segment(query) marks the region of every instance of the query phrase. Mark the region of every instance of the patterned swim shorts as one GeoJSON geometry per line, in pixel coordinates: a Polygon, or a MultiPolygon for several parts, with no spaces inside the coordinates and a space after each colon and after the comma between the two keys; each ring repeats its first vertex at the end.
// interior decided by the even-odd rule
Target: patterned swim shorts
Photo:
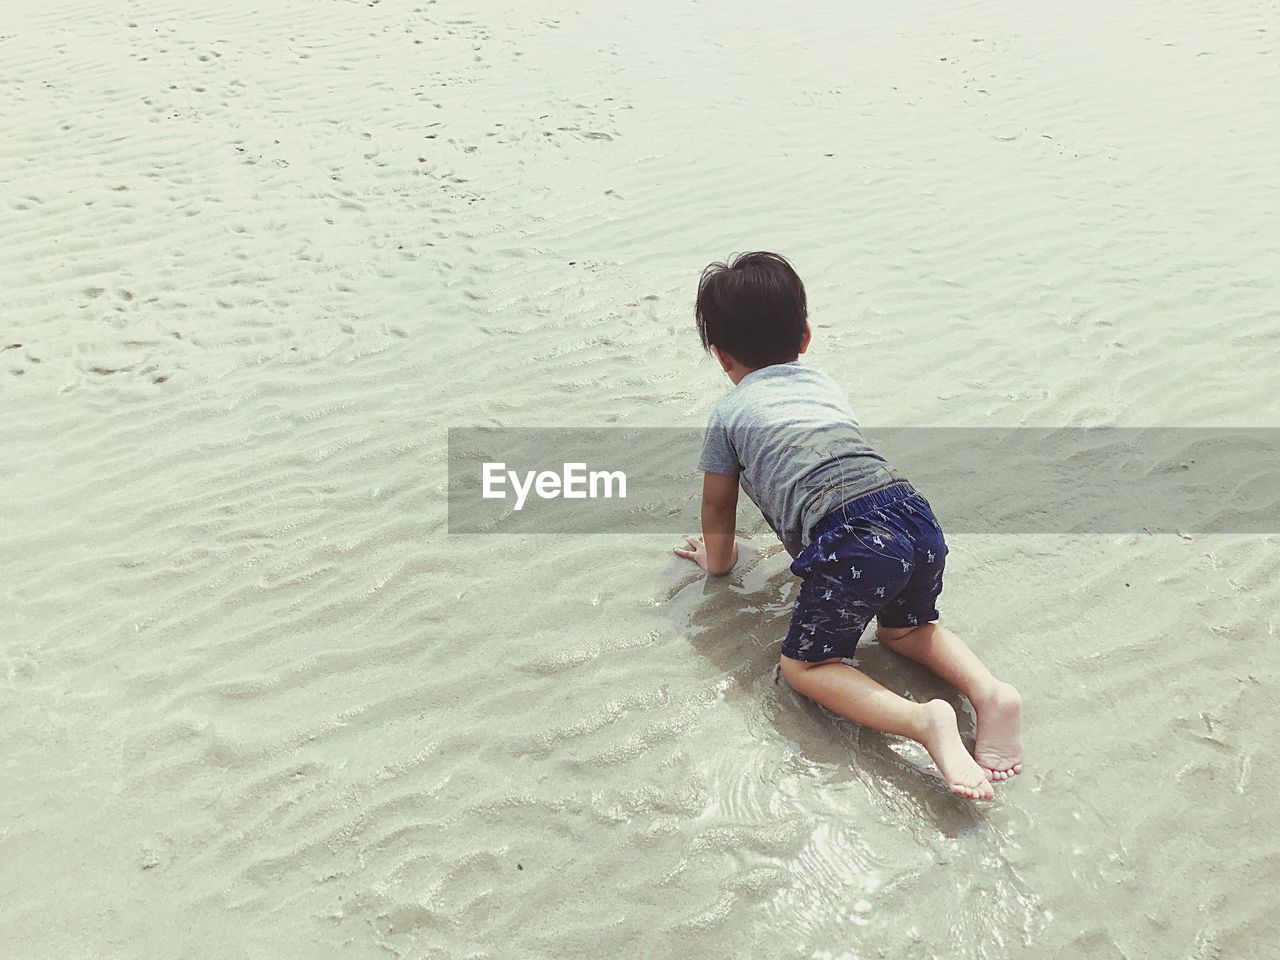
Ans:
{"type": "Polygon", "coordinates": [[[884,627],[914,626],[938,619],[936,602],[940,592],[947,548],[943,534],[928,502],[904,480],[853,499],[824,517],[814,527],[812,540],[792,562],[791,571],[804,579],[782,650],[786,657],[806,661],[853,657],[860,636],[873,616],[884,627]]]}

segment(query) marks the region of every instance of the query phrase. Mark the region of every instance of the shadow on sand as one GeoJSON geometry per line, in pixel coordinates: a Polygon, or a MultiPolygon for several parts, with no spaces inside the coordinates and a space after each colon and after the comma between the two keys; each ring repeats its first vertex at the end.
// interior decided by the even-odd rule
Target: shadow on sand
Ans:
{"type": "MultiPolygon", "coordinates": [[[[985,805],[955,797],[942,780],[924,749],[913,743],[859,726],[793,691],[778,670],[781,647],[800,582],[787,568],[785,554],[744,556],[735,572],[723,578],[707,578],[698,573],[685,576],[668,594],[683,614],[691,647],[721,674],[734,680],[725,700],[750,711],[796,747],[806,764],[821,772],[821,785],[860,782],[872,793],[881,795],[888,805],[928,821],[949,836],[981,823],[985,805]]],[[[874,620],[857,646],[857,657],[845,661],[911,701],[946,700],[957,712],[961,736],[971,750],[976,732],[974,712],[964,696],[926,668],[885,648],[874,639],[874,620]]]]}

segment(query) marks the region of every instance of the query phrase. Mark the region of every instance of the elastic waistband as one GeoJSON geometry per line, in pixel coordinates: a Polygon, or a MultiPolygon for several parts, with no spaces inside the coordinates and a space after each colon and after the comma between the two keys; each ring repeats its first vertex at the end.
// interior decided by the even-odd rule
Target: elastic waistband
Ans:
{"type": "Polygon", "coordinates": [[[900,501],[916,494],[915,490],[907,480],[897,480],[877,489],[862,494],[838,506],[819,521],[817,528],[825,532],[825,528],[838,524],[900,501]]]}

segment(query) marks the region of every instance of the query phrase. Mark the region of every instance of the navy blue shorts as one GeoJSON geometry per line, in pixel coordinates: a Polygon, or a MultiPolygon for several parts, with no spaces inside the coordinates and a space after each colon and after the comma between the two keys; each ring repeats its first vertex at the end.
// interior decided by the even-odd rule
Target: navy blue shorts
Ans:
{"type": "Polygon", "coordinates": [[[852,657],[862,633],[873,616],[884,627],[909,627],[936,620],[947,547],[941,529],[928,502],[905,481],[854,498],[820,520],[814,529],[812,542],[792,561],[791,571],[804,579],[782,650],[785,656],[804,661],[852,657]]]}

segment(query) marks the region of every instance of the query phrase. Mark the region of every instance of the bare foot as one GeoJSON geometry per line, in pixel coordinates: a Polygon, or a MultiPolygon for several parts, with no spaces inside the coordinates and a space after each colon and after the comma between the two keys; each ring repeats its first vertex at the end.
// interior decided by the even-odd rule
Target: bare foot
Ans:
{"type": "Polygon", "coordinates": [[[990,695],[973,703],[978,720],[975,759],[990,780],[995,782],[1009,779],[1022,771],[1023,750],[1020,735],[1021,721],[1021,697],[1016,688],[1007,683],[997,682],[990,695]]]}
{"type": "Polygon", "coordinates": [[[956,795],[974,800],[989,800],[994,798],[994,791],[983,770],[968,753],[959,734],[955,712],[948,702],[941,700],[933,700],[922,705],[924,719],[920,739],[956,795]]]}

